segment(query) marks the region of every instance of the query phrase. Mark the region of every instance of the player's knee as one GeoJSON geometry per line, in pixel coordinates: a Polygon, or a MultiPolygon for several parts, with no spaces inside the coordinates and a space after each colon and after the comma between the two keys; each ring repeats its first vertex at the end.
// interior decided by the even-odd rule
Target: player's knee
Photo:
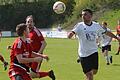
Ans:
{"type": "Polygon", "coordinates": [[[32,71],[30,73],[30,77],[33,78],[38,78],[37,73],[36,73],[32,71]]]}
{"type": "Polygon", "coordinates": [[[93,73],[94,72],[90,71],[86,73],[86,76],[88,80],[91,80],[93,76],[93,73]]]}

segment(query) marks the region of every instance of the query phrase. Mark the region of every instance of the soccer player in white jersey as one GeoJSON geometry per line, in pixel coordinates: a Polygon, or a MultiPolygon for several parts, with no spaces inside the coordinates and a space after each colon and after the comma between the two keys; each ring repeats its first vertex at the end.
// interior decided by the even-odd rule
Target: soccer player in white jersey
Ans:
{"type": "Polygon", "coordinates": [[[119,39],[112,33],[104,29],[97,23],[93,21],[92,20],[93,12],[89,9],[85,9],[83,10],[82,11],[82,18],[83,22],[80,22],[76,24],[72,30],[68,35],[68,38],[72,39],[70,38],[74,37],[72,36],[76,34],[78,36],[79,46],[78,52],[80,59],[84,74],[85,74],[86,78],[86,80],[93,80],[93,75],[97,73],[98,67],[98,49],[97,51],[98,47],[96,41],[97,35],[99,34],[103,35],[101,34],[105,34],[108,35],[116,39],[120,42],[120,39],[119,39]]]}
{"type": "MultiPolygon", "coordinates": [[[[111,62],[112,64],[112,56],[108,54],[108,51],[111,51],[111,44],[112,38],[108,36],[105,34],[104,34],[100,36],[99,39],[101,41],[99,41],[102,47],[102,52],[106,60],[106,64],[109,65],[111,62]]],[[[107,26],[107,22],[102,22],[102,26],[105,30],[110,31],[111,31],[107,26]]]]}

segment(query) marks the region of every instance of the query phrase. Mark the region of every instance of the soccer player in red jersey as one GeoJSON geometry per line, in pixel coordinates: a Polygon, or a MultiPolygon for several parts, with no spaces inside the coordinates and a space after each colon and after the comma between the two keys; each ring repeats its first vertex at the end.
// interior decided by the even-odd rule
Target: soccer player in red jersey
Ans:
{"type": "MultiPolygon", "coordinates": [[[[120,39],[120,20],[118,20],[118,26],[116,27],[117,35],[120,39]]],[[[119,55],[120,49],[120,42],[119,45],[118,50],[116,54],[117,55],[119,55]]]]}
{"type": "MultiPolygon", "coordinates": [[[[27,27],[28,25],[29,31],[29,37],[31,41],[31,44],[33,48],[33,51],[38,53],[42,54],[46,46],[47,45],[45,40],[42,34],[39,29],[37,29],[34,25],[33,19],[32,15],[28,16],[27,15],[26,22],[27,27]]],[[[33,64],[32,67],[33,67],[32,71],[36,72],[37,70],[38,72],[41,65],[41,63],[37,64],[39,63],[31,63],[33,64]]]]}
{"type": "MultiPolygon", "coordinates": [[[[47,45],[45,40],[42,34],[39,29],[38,29],[34,26],[33,17],[32,15],[28,16],[27,15],[26,22],[27,27],[28,25],[29,31],[29,38],[31,42],[32,48],[33,46],[33,51],[39,53],[39,54],[43,54],[43,52],[46,46],[47,45]]],[[[55,80],[55,76],[53,70],[46,72],[40,72],[42,71],[39,72],[40,67],[42,62],[38,63],[35,63],[35,62],[31,64],[31,77],[36,78],[40,77],[38,78],[49,76],[51,78],[53,79],[51,80],[55,80]],[[37,72],[37,76],[36,74],[37,72]]]]}
{"type": "Polygon", "coordinates": [[[31,62],[39,62],[43,60],[41,59],[45,59],[47,60],[49,59],[47,55],[37,54],[34,52],[32,52],[32,48],[31,47],[30,42],[31,41],[27,40],[28,34],[28,29],[26,24],[20,24],[18,25],[17,25],[16,29],[16,33],[17,33],[19,37],[15,40],[11,48],[10,57],[10,65],[9,72],[9,76],[11,80],[32,80],[29,75],[29,70],[30,66],[29,66],[31,62]]]}
{"type": "MultiPolygon", "coordinates": [[[[8,65],[8,61],[7,63],[1,54],[0,55],[0,59],[4,66],[4,70],[6,70],[8,65]]],[[[2,34],[1,29],[0,32],[0,39],[1,41],[2,34]]]]}

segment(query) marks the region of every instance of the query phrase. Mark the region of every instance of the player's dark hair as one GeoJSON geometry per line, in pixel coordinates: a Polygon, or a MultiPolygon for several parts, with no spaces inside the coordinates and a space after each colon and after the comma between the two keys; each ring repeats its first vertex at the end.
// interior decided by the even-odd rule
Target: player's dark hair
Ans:
{"type": "Polygon", "coordinates": [[[82,12],[88,11],[86,12],[88,12],[92,15],[93,15],[93,11],[90,9],[83,9],[82,12]]]}
{"type": "Polygon", "coordinates": [[[104,21],[104,22],[101,23],[107,25],[107,24],[108,23],[104,21]]]}
{"type": "Polygon", "coordinates": [[[26,29],[27,25],[23,23],[19,24],[16,26],[16,32],[18,36],[23,36],[23,34],[26,29]]]}

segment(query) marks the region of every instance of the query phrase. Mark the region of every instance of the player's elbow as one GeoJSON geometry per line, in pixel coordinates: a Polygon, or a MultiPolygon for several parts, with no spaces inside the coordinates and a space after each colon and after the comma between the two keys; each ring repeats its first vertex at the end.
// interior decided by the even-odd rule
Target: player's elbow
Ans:
{"type": "Polygon", "coordinates": [[[19,64],[20,63],[24,63],[24,61],[20,59],[18,59],[19,64]]]}
{"type": "Polygon", "coordinates": [[[19,63],[27,63],[26,57],[25,59],[21,54],[20,55],[19,53],[16,57],[19,63]]]}

